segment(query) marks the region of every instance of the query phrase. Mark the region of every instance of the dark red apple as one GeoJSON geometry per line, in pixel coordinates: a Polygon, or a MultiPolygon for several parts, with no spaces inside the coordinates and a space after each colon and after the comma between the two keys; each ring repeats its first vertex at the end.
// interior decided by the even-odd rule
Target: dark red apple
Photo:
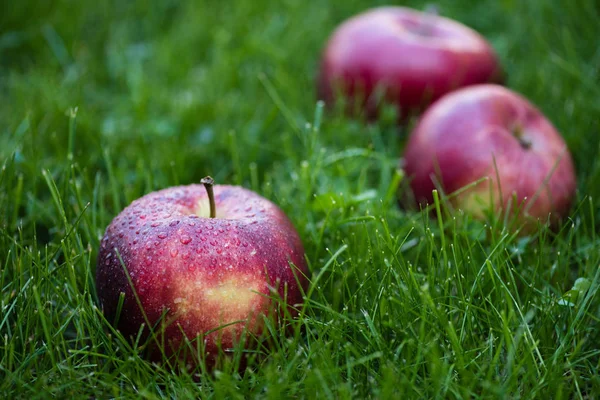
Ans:
{"type": "Polygon", "coordinates": [[[97,292],[107,320],[113,322],[119,311],[119,297],[124,293],[124,300],[118,321],[118,328],[126,335],[135,336],[143,324],[158,325],[165,338],[164,352],[168,357],[178,350],[184,335],[191,340],[200,336],[204,339],[207,364],[212,363],[220,345],[225,350],[246,337],[244,333],[261,335],[265,315],[281,309],[281,303],[286,303],[291,314],[295,316],[307,283],[303,245],[292,223],[276,205],[255,193],[241,187],[220,185],[214,186],[213,208],[206,192],[213,189],[209,178],[206,191],[202,185],[173,187],[143,196],[124,209],[109,225],[101,242],[96,273],[97,292]],[[216,209],[216,218],[210,218],[211,210],[216,209]],[[138,305],[136,294],[142,307],[138,305]]]}
{"type": "Polygon", "coordinates": [[[358,110],[370,118],[376,117],[381,94],[388,102],[396,105],[401,117],[420,111],[435,100],[450,91],[464,86],[490,82],[501,83],[503,74],[496,54],[488,42],[477,32],[453,20],[403,7],[379,7],[355,16],[342,23],[331,36],[323,52],[318,80],[318,97],[331,105],[339,95],[347,99],[348,110],[352,113],[358,110]]]}
{"type": "Polygon", "coordinates": [[[488,211],[496,212],[503,210],[507,213],[520,209],[516,221],[530,227],[539,219],[542,223],[558,221],[568,213],[576,191],[576,177],[570,153],[562,137],[544,115],[526,99],[512,91],[499,85],[485,84],[461,89],[445,96],[432,105],[423,115],[409,138],[405,151],[404,168],[416,200],[421,204],[433,202],[432,191],[437,185],[447,194],[457,193],[451,199],[451,204],[482,219],[488,211]]]}

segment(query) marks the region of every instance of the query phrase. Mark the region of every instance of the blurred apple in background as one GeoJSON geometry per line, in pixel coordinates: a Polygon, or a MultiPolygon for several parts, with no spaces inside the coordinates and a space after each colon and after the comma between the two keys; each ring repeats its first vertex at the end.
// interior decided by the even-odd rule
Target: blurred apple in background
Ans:
{"type": "Polygon", "coordinates": [[[486,84],[460,89],[441,98],[424,113],[410,136],[404,152],[404,168],[416,201],[421,204],[433,204],[432,190],[437,186],[449,195],[468,186],[473,186],[451,197],[450,204],[483,219],[488,211],[497,213],[500,209],[508,213],[520,208],[517,220],[530,226],[538,220],[556,222],[567,215],[575,195],[576,179],[572,158],[562,137],[544,115],[526,99],[512,91],[499,85],[486,84]]]}
{"type": "Polygon", "coordinates": [[[424,13],[408,8],[391,6],[371,9],[344,22],[335,30],[323,51],[317,85],[318,97],[331,106],[339,96],[346,99],[347,111],[352,114],[361,113],[371,119],[377,116],[380,99],[396,105],[400,116],[405,118],[412,113],[421,111],[438,98],[452,90],[469,85],[491,82],[501,83],[503,75],[497,56],[491,46],[480,34],[456,21],[438,16],[432,12],[424,13]]]}
{"type": "Polygon", "coordinates": [[[282,307],[273,300],[273,295],[285,302],[292,316],[296,315],[296,309],[303,301],[302,295],[307,283],[303,245],[292,223],[276,205],[255,193],[241,187],[219,185],[212,187],[212,179],[204,178],[206,189],[201,185],[173,187],[146,195],[125,208],[110,224],[102,240],[98,258],[96,281],[98,296],[107,319],[112,322],[118,317],[118,328],[127,336],[136,336],[142,324],[158,325],[157,334],[160,338],[164,329],[164,352],[168,357],[178,350],[184,336],[191,340],[200,335],[204,339],[207,364],[213,362],[219,347],[226,350],[242,339],[245,331],[259,336],[263,329],[263,318],[271,312],[281,312],[282,307]],[[123,292],[124,300],[121,308],[118,301],[123,292]],[[136,294],[143,309],[137,303],[136,294]]]}

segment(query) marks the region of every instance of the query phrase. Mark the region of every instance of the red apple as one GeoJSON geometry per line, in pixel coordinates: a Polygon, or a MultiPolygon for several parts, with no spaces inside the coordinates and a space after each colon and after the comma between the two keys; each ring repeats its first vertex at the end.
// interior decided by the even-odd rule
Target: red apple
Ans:
{"type": "Polygon", "coordinates": [[[281,311],[274,303],[285,301],[292,316],[303,300],[302,294],[307,282],[303,245],[292,223],[276,205],[255,193],[241,187],[220,185],[212,187],[211,179],[204,178],[208,189],[200,185],[174,187],[148,194],[135,201],[121,212],[108,227],[102,240],[98,258],[96,278],[98,296],[107,319],[112,322],[117,316],[120,296],[124,292],[124,300],[118,321],[118,328],[126,335],[136,335],[144,322],[153,326],[162,320],[165,340],[164,352],[168,357],[178,350],[184,335],[191,340],[199,336],[204,338],[207,364],[212,363],[220,345],[225,350],[246,337],[243,332],[258,335],[262,332],[264,317],[275,309],[281,311]]]}
{"type": "Polygon", "coordinates": [[[331,36],[323,52],[318,81],[318,97],[331,105],[340,94],[348,100],[348,111],[353,112],[358,108],[370,118],[376,117],[380,94],[384,94],[386,101],[396,105],[401,118],[423,109],[433,101],[452,90],[469,85],[490,82],[501,82],[502,74],[498,59],[489,43],[477,32],[455,21],[429,13],[425,13],[402,7],[380,7],[365,12],[349,19],[340,25],[331,36]]]}
{"type": "Polygon", "coordinates": [[[566,215],[570,208],[576,189],[576,179],[572,158],[562,137],[544,115],[526,99],[504,87],[491,84],[484,84],[461,89],[445,96],[432,105],[423,115],[409,138],[405,151],[404,168],[416,200],[420,203],[433,204],[432,190],[438,185],[446,194],[457,193],[451,199],[451,204],[482,219],[488,211],[504,210],[507,214],[520,208],[516,222],[523,222],[530,227],[538,220],[556,222],[566,215]],[[468,189],[460,191],[470,185],[468,189]]]}

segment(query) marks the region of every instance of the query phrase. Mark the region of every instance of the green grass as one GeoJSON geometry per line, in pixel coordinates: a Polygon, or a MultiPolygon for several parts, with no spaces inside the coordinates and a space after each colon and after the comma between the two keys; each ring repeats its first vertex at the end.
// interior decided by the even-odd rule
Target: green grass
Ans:
{"type": "Polygon", "coordinates": [[[0,398],[207,398],[548,398],[563,399],[594,398],[600,395],[600,296],[600,236],[600,122],[600,11],[595,0],[515,1],[438,1],[440,11],[481,31],[495,46],[508,72],[508,85],[535,102],[562,132],[574,156],[579,179],[577,201],[568,221],[557,233],[544,229],[529,237],[517,237],[497,227],[491,228],[460,215],[431,219],[423,213],[402,211],[396,206],[397,162],[407,135],[388,115],[372,126],[328,112],[322,115],[315,102],[314,78],[320,50],[330,31],[343,19],[377,3],[357,0],[340,2],[275,1],[183,2],[160,0],[147,7],[145,1],[61,1],[49,2],[5,2],[0,15],[0,398]],[[296,224],[306,248],[312,282],[303,317],[296,322],[296,335],[276,338],[270,350],[264,348],[240,374],[232,363],[213,373],[177,373],[145,361],[141,353],[110,326],[97,306],[94,277],[99,240],[109,222],[126,204],[148,192],[173,185],[196,182],[209,173],[220,183],[242,184],[277,202],[296,224]],[[569,292],[579,277],[591,288],[569,292]]]}

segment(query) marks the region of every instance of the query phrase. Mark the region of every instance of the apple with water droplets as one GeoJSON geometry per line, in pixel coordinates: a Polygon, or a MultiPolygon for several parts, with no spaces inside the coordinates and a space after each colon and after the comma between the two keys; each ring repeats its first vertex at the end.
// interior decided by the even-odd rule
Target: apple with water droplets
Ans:
{"type": "Polygon", "coordinates": [[[351,114],[360,113],[371,119],[377,116],[382,97],[387,103],[395,105],[400,116],[404,118],[415,112],[419,112],[444,94],[464,86],[489,82],[502,83],[503,74],[498,57],[492,47],[484,37],[472,29],[456,21],[437,15],[435,11],[423,12],[405,7],[385,6],[368,10],[345,21],[334,31],[323,50],[317,82],[318,97],[330,106],[341,98],[346,99],[347,111],[351,114]]]}
{"type": "Polygon", "coordinates": [[[563,138],[547,118],[526,98],[502,86],[490,84],[484,84],[467,87],[446,95],[433,104],[422,116],[410,136],[404,152],[403,166],[416,201],[422,205],[434,204],[433,189],[440,189],[448,195],[449,204],[466,212],[479,219],[486,219],[492,215],[498,215],[529,233],[539,222],[554,225],[567,216],[576,192],[576,176],[571,155],[563,138]]]}
{"type": "MultiPolygon", "coordinates": [[[[302,303],[307,284],[307,269],[302,242],[291,221],[276,204],[240,186],[214,185],[212,179],[208,177],[199,185],[173,187],[145,195],[124,209],[109,225],[101,242],[96,273],[97,292],[103,310],[110,323],[115,322],[123,334],[134,337],[143,325],[144,336],[149,334],[148,325],[153,326],[160,345],[152,344],[154,359],[160,352],[169,357],[181,349],[184,337],[191,341],[200,338],[207,365],[214,363],[219,349],[227,350],[252,335],[260,336],[263,332],[265,317],[273,317],[287,309],[294,317],[302,303]]],[[[282,318],[272,318],[275,323],[281,323],[282,318]]]]}

